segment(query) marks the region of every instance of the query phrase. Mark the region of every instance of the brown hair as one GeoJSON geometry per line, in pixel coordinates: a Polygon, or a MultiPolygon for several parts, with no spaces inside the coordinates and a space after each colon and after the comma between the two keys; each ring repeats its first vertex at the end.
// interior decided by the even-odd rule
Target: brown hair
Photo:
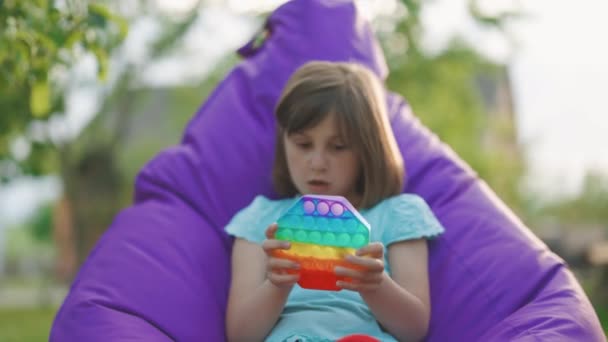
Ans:
{"type": "Polygon", "coordinates": [[[354,63],[314,61],[305,64],[295,71],[288,81],[279,100],[275,111],[277,120],[277,140],[275,160],[273,170],[273,179],[276,190],[281,196],[293,196],[299,192],[293,183],[288,170],[283,139],[284,135],[289,134],[313,127],[320,122],[330,113],[335,114],[343,137],[359,156],[362,167],[356,189],[362,197],[359,207],[370,208],[385,198],[401,193],[404,179],[404,165],[386,114],[384,91],[379,81],[373,73],[363,66],[354,63]]]}

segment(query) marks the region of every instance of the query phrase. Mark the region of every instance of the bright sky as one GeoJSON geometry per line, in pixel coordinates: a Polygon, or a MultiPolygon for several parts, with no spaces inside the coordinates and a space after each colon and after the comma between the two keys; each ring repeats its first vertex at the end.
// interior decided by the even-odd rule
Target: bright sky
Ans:
{"type": "MultiPolygon", "coordinates": [[[[482,51],[492,58],[508,62],[512,77],[520,139],[526,146],[532,173],[529,181],[530,187],[546,194],[572,192],[577,189],[586,170],[592,168],[601,169],[608,174],[608,153],[604,151],[608,143],[608,106],[605,102],[608,86],[608,45],[604,36],[608,29],[608,22],[603,17],[608,11],[608,2],[604,0],[583,0],[575,3],[563,0],[522,1],[521,5],[530,15],[510,28],[518,42],[516,53],[512,53],[507,42],[494,33],[482,30],[467,19],[465,0],[434,0],[421,18],[426,25],[427,49],[439,49],[453,34],[462,33],[482,51]]],[[[247,40],[258,24],[247,12],[254,11],[253,2],[246,0],[228,0],[229,8],[220,5],[226,1],[214,0],[206,2],[217,4],[204,10],[201,21],[187,37],[183,49],[174,56],[154,65],[147,70],[142,81],[151,84],[174,84],[193,75],[203,75],[224,52],[233,50],[247,40]]],[[[46,178],[38,181],[24,180],[7,187],[0,187],[0,229],[3,222],[13,222],[25,216],[40,200],[39,193],[57,194],[61,191],[56,179],[46,178]]],[[[56,125],[69,135],[69,131],[77,131],[89,121],[94,111],[96,94],[89,88],[81,88],[70,97],[68,110],[69,122],[56,125]]],[[[131,47],[127,57],[136,60],[145,54],[145,37],[158,31],[156,24],[144,18],[131,27],[131,47]]],[[[394,0],[360,0],[361,8],[372,16],[394,10],[394,0]]],[[[157,0],[160,6],[177,12],[189,9],[196,0],[157,0]]],[[[508,8],[519,2],[503,0],[489,0],[481,3],[490,8],[508,8]]],[[[285,0],[260,0],[255,2],[256,9],[270,10],[285,0]]],[[[82,75],[95,68],[85,62],[75,74],[82,75]]]]}
{"type": "Polygon", "coordinates": [[[523,142],[527,144],[533,169],[530,185],[551,192],[571,192],[577,189],[587,169],[601,170],[608,175],[608,107],[606,103],[608,92],[608,46],[606,36],[608,25],[604,15],[608,12],[608,2],[604,0],[585,0],[574,3],[567,1],[535,0],[525,2],[535,16],[527,23],[518,27],[517,31],[521,39],[521,46],[512,65],[512,72],[520,132],[523,142]]]}
{"type": "MultiPolygon", "coordinates": [[[[442,44],[453,32],[462,32],[472,43],[489,56],[508,63],[512,80],[519,140],[527,150],[527,158],[530,165],[529,187],[546,195],[570,194],[577,191],[587,170],[600,170],[608,174],[608,154],[605,150],[608,145],[608,107],[604,103],[608,88],[608,45],[604,34],[608,31],[608,23],[603,16],[608,12],[608,2],[599,0],[585,0],[577,2],[574,9],[572,2],[561,0],[553,1],[547,0],[525,1],[519,3],[526,16],[508,27],[514,40],[514,49],[509,49],[510,43],[497,35],[480,30],[467,20],[464,6],[458,1],[441,0],[434,2],[425,16],[431,47],[442,44]]],[[[485,1],[487,7],[510,7],[518,1],[485,1]]]]}

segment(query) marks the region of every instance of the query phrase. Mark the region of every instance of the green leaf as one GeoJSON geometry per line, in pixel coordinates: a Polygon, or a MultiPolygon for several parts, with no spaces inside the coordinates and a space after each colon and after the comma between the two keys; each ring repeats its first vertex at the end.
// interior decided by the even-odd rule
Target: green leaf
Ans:
{"type": "Polygon", "coordinates": [[[30,103],[30,109],[33,116],[37,118],[41,118],[45,116],[49,112],[51,104],[50,97],[50,88],[48,83],[46,80],[35,83],[31,90],[30,103]]]}
{"type": "Polygon", "coordinates": [[[44,9],[48,11],[48,9],[49,5],[48,0],[39,0],[35,1],[37,7],[44,9]]]}
{"type": "Polygon", "coordinates": [[[95,12],[90,12],[88,18],[88,22],[90,25],[90,27],[96,27],[104,29],[106,25],[107,21],[105,17],[95,12]]]}
{"type": "Polygon", "coordinates": [[[92,3],[88,5],[88,11],[89,15],[88,17],[88,21],[91,25],[93,27],[105,28],[107,22],[112,20],[113,16],[111,12],[104,6],[99,4],[92,3]]]}
{"type": "Polygon", "coordinates": [[[112,21],[118,26],[119,32],[119,39],[122,41],[127,36],[128,32],[128,22],[124,18],[116,16],[112,16],[112,21]]]}
{"type": "Polygon", "coordinates": [[[107,79],[107,75],[109,62],[109,57],[107,52],[101,48],[97,47],[92,47],[91,49],[92,51],[95,55],[97,60],[98,68],[98,76],[101,81],[105,81],[107,79]]]}
{"type": "Polygon", "coordinates": [[[120,40],[125,38],[128,32],[128,22],[123,18],[114,14],[104,6],[99,4],[89,4],[88,10],[89,12],[89,20],[90,22],[98,24],[97,26],[104,27],[109,22],[111,22],[117,26],[119,31],[119,36],[120,40]],[[100,21],[103,20],[103,25],[98,25],[102,22],[100,21]]]}
{"type": "Polygon", "coordinates": [[[93,13],[97,15],[101,16],[109,20],[113,15],[106,7],[100,4],[92,3],[88,5],[88,9],[89,13],[93,13]]]}
{"type": "Polygon", "coordinates": [[[84,30],[83,30],[78,26],[76,27],[75,27],[73,31],[70,32],[65,40],[65,47],[70,48],[72,48],[74,44],[83,40],[84,38],[84,30]]]}

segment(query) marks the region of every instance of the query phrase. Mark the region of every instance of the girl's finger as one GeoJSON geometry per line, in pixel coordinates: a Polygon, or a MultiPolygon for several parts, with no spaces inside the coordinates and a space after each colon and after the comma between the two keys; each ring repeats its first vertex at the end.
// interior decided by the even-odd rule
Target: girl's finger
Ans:
{"type": "Polygon", "coordinates": [[[352,282],[342,281],[337,281],[336,286],[343,289],[360,292],[372,291],[377,289],[378,288],[378,284],[352,282]]]}
{"type": "Polygon", "coordinates": [[[262,244],[262,249],[267,253],[274,251],[272,250],[281,249],[289,249],[291,244],[287,241],[283,241],[279,240],[270,239],[268,240],[264,240],[262,244]]]}
{"type": "Polygon", "coordinates": [[[293,261],[287,259],[275,258],[270,258],[268,261],[268,268],[272,270],[288,269],[295,270],[299,269],[299,264],[293,261]]]}
{"type": "Polygon", "coordinates": [[[337,266],[335,269],[335,273],[337,276],[349,278],[357,280],[361,280],[364,276],[362,272],[360,271],[345,267],[337,266]]]}
{"type": "Polygon", "coordinates": [[[357,250],[356,255],[359,256],[368,256],[374,258],[382,258],[384,254],[384,247],[382,243],[378,242],[373,242],[357,250]]]}
{"type": "Polygon", "coordinates": [[[274,239],[276,232],[278,229],[278,225],[275,223],[271,223],[273,224],[269,225],[265,232],[265,235],[268,240],[274,239]]]}
{"type": "Polygon", "coordinates": [[[379,272],[368,272],[356,270],[345,267],[336,267],[335,272],[337,276],[348,278],[353,280],[358,283],[381,283],[383,274],[379,272]]]}
{"type": "Polygon", "coordinates": [[[281,274],[272,272],[268,272],[267,277],[273,284],[280,286],[295,284],[298,280],[299,278],[299,274],[281,274]]]}
{"type": "Polygon", "coordinates": [[[359,256],[347,255],[345,258],[346,261],[354,265],[362,267],[365,271],[372,272],[380,272],[384,270],[384,260],[377,258],[363,257],[359,256]]]}

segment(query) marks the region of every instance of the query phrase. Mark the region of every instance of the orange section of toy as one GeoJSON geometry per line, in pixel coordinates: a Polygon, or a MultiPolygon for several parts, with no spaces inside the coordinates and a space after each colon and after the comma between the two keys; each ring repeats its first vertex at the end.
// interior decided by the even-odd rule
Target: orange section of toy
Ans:
{"type": "Polygon", "coordinates": [[[300,273],[300,278],[298,283],[302,288],[313,289],[337,291],[342,289],[336,286],[337,280],[344,281],[349,281],[349,278],[335,276],[335,266],[340,266],[354,268],[353,265],[341,259],[320,259],[312,257],[301,257],[295,256],[283,251],[277,251],[275,255],[278,257],[291,260],[297,262],[300,266],[300,271],[289,272],[292,273],[300,273]]]}

